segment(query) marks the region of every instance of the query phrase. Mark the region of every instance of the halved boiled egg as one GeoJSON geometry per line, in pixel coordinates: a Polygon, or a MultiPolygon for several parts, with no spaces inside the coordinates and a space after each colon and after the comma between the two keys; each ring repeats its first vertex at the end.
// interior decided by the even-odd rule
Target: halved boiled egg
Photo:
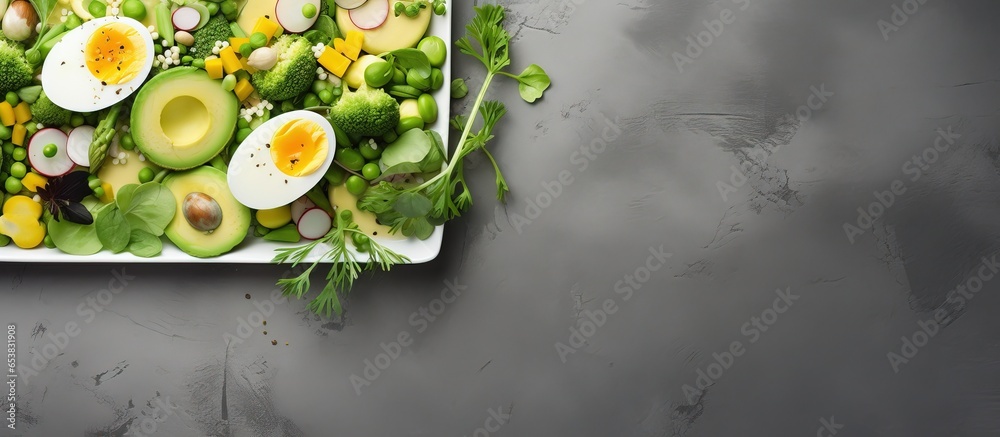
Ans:
{"type": "Polygon", "coordinates": [[[332,149],[335,133],[329,121],[318,114],[308,111],[294,111],[277,116],[255,129],[236,150],[231,159],[228,171],[228,183],[234,197],[241,203],[253,209],[270,209],[289,204],[303,195],[318,183],[333,162],[334,154],[332,149]]]}
{"type": "Polygon", "coordinates": [[[150,72],[154,56],[153,43],[150,32],[138,21],[125,17],[104,17],[87,22],[66,34],[53,48],[44,61],[41,77],[44,92],[56,105],[77,112],[92,112],[106,108],[125,99],[139,88],[150,72]]]}

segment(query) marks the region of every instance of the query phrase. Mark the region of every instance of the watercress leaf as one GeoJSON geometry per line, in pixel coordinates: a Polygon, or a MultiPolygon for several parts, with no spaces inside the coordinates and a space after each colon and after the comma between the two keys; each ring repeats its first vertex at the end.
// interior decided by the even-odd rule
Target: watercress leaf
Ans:
{"type": "Polygon", "coordinates": [[[426,197],[419,193],[407,192],[400,195],[393,204],[393,208],[401,214],[410,218],[423,217],[430,213],[432,209],[432,202],[426,197]]]}
{"type": "Polygon", "coordinates": [[[418,163],[404,162],[387,168],[382,172],[378,179],[381,182],[393,176],[403,174],[410,174],[419,173],[424,172],[418,163]]]}
{"type": "Polygon", "coordinates": [[[421,161],[419,165],[422,172],[435,172],[441,170],[445,159],[444,142],[440,135],[434,130],[426,131],[427,135],[431,141],[431,146],[429,151],[421,161]]]}
{"type": "Polygon", "coordinates": [[[154,257],[158,255],[162,252],[162,242],[159,237],[140,229],[136,229],[131,231],[128,247],[129,252],[136,256],[146,258],[154,257]]]}
{"type": "Polygon", "coordinates": [[[35,8],[43,28],[46,26],[47,20],[52,11],[56,6],[59,0],[28,0],[35,8]]]}
{"type": "Polygon", "coordinates": [[[535,64],[531,64],[518,76],[511,76],[519,81],[519,92],[521,96],[526,102],[531,103],[542,97],[545,91],[551,84],[551,79],[539,65],[535,64]]]}
{"type": "Polygon", "coordinates": [[[139,186],[138,184],[129,184],[119,188],[115,194],[116,203],[119,209],[126,210],[131,202],[131,200],[133,195],[135,191],[139,186]]]}
{"type": "Polygon", "coordinates": [[[414,218],[412,223],[413,231],[414,236],[421,240],[425,240],[430,237],[434,230],[434,228],[425,217],[420,217],[418,218],[414,218]]]}
{"type": "Polygon", "coordinates": [[[123,252],[129,245],[131,228],[123,213],[113,204],[109,204],[101,209],[97,214],[95,225],[97,229],[97,235],[103,246],[115,253],[123,252]]]}
{"type": "Polygon", "coordinates": [[[327,33],[321,30],[316,29],[312,29],[303,33],[303,37],[307,39],[312,45],[321,44],[327,45],[333,38],[327,33]]]}
{"type": "Polygon", "coordinates": [[[433,144],[432,140],[422,130],[416,129],[411,129],[402,134],[392,143],[384,148],[381,158],[381,164],[387,167],[392,167],[401,163],[419,163],[424,160],[428,153],[431,149],[433,144]]]}
{"type": "Polygon", "coordinates": [[[312,27],[313,30],[319,31],[329,36],[329,39],[324,43],[327,44],[335,37],[339,37],[338,27],[332,18],[326,15],[320,15],[312,27]]]}
{"type": "Polygon", "coordinates": [[[391,54],[395,57],[396,64],[406,70],[416,70],[418,74],[424,78],[429,78],[432,71],[432,67],[426,54],[418,49],[412,48],[394,50],[391,54]]]}
{"type": "Polygon", "coordinates": [[[47,221],[47,231],[53,242],[58,249],[68,254],[84,256],[96,254],[101,250],[103,246],[97,235],[96,227],[92,224],[88,225],[77,224],[66,220],[58,221],[53,218],[47,221]]]}
{"type": "Polygon", "coordinates": [[[174,217],[177,208],[175,199],[170,190],[157,183],[145,183],[135,189],[128,207],[122,210],[133,230],[138,229],[144,230],[156,236],[162,235],[165,228],[174,217]]]}

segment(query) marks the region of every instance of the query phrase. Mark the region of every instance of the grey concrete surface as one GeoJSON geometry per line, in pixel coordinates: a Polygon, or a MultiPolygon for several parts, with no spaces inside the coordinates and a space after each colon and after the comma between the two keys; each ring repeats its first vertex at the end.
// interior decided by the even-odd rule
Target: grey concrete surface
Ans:
{"type": "MultiPolygon", "coordinates": [[[[358,282],[345,320],[329,321],[309,315],[301,301],[269,301],[274,281],[285,269],[272,266],[0,265],[0,323],[16,325],[20,362],[38,371],[20,373],[18,430],[0,429],[0,436],[806,436],[1000,436],[1000,336],[993,310],[1000,311],[1000,282],[992,281],[998,244],[999,82],[995,1],[877,0],[866,2],[771,0],[508,0],[513,60],[518,69],[532,62],[545,66],[555,85],[535,106],[517,101],[515,84],[503,80],[492,92],[511,108],[492,145],[513,191],[505,208],[491,199],[493,176],[482,161],[473,164],[476,201],[471,213],[448,225],[443,254],[431,264],[404,267],[358,282]],[[101,292],[115,279],[128,281],[120,293],[101,292]]],[[[466,58],[453,69],[477,88],[483,71],[466,58]]],[[[457,33],[472,14],[469,3],[452,1],[457,33]]]]}

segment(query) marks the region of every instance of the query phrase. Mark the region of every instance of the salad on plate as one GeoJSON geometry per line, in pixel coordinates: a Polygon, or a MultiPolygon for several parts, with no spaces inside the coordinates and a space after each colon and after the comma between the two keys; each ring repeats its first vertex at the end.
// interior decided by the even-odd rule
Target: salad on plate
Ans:
{"type": "Polygon", "coordinates": [[[280,244],[271,262],[304,267],[298,276],[278,281],[286,293],[302,298],[310,291],[310,275],[320,265],[328,266],[325,284],[308,307],[326,317],[342,311],[342,300],[362,271],[410,262],[407,254],[388,248],[393,240],[425,240],[472,205],[472,195],[465,181],[463,159],[473,153],[484,153],[495,170],[499,201],[509,189],[487,145],[506,109],[502,102],[485,99],[489,85],[500,75],[516,80],[521,98],[529,103],[541,98],[551,81],[543,69],[533,63],[519,74],[510,73],[509,35],[503,27],[505,9],[494,5],[481,6],[454,47],[480,61],[487,71],[468,113],[448,119],[448,97],[464,98],[469,90],[461,78],[447,84],[449,44],[432,30],[432,17],[448,15],[446,0],[0,0],[0,179],[3,185],[0,245],[6,250],[55,250],[77,257],[106,252],[157,258],[168,243],[194,258],[218,257],[245,246],[250,238],[280,244]],[[447,142],[449,125],[460,134],[452,150],[447,142]]]}

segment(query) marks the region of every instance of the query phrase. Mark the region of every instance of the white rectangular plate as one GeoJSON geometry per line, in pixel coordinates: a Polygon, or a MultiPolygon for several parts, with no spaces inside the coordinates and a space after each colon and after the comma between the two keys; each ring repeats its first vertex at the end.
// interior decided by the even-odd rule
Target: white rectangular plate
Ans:
{"type": "MultiPolygon", "coordinates": [[[[269,242],[251,235],[247,239],[231,252],[218,257],[201,259],[185,254],[164,237],[164,248],[162,254],[153,258],[140,258],[128,253],[114,254],[106,250],[90,256],[74,256],[43,247],[27,250],[21,249],[11,244],[6,247],[0,247],[0,262],[43,262],[66,263],[240,263],[244,264],[269,263],[275,254],[275,249],[290,247],[302,244],[281,243],[269,242]]],[[[378,240],[386,247],[409,258],[412,264],[424,263],[432,260],[438,256],[442,245],[444,225],[437,227],[429,239],[423,240],[412,238],[404,240],[378,240]]],[[[451,60],[454,53],[449,52],[442,70],[445,79],[443,88],[433,93],[439,108],[439,118],[430,128],[438,132],[447,146],[449,137],[451,60]]],[[[443,16],[433,15],[428,35],[435,35],[448,42],[450,49],[452,11],[443,16]]],[[[325,245],[319,245],[309,257],[312,262],[329,248],[325,245]]],[[[358,254],[359,261],[367,261],[367,254],[358,254]]]]}

